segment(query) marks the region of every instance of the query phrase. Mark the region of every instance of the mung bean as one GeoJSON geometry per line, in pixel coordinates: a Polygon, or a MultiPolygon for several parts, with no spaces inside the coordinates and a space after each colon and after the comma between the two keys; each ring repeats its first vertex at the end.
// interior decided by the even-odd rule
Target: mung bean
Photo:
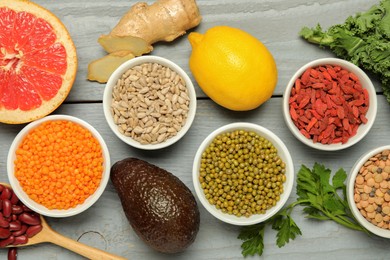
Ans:
{"type": "Polygon", "coordinates": [[[242,216],[249,217],[254,214],[263,214],[280,200],[280,196],[283,192],[283,184],[286,180],[285,171],[285,164],[282,159],[278,156],[278,151],[270,141],[254,132],[243,130],[237,130],[218,135],[205,150],[202,155],[201,159],[199,179],[205,194],[209,195],[208,200],[210,204],[214,205],[223,212],[234,215],[238,217],[242,216]],[[216,187],[215,183],[220,183],[216,187]],[[218,202],[222,199],[221,203],[218,202]]]}

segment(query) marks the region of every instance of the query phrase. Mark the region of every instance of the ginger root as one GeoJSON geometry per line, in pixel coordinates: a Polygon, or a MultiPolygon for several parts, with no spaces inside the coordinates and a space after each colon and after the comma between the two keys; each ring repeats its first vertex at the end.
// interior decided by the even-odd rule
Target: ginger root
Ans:
{"type": "Polygon", "coordinates": [[[96,81],[100,83],[106,83],[111,75],[122,63],[135,57],[131,51],[117,51],[109,54],[99,59],[95,60],[88,65],[88,79],[92,81],[96,81]]]}
{"type": "Polygon", "coordinates": [[[143,39],[137,37],[129,36],[123,36],[119,37],[110,35],[106,35],[105,37],[101,37],[97,40],[105,50],[106,52],[110,53],[119,51],[124,50],[128,50],[132,52],[135,56],[139,56],[143,54],[151,52],[154,48],[152,46],[147,44],[143,39]]]}
{"type": "MultiPolygon", "coordinates": [[[[159,41],[164,41],[169,42],[186,33],[186,30],[190,29],[200,24],[201,18],[198,7],[195,0],[158,0],[151,5],[143,2],[139,2],[133,5],[130,9],[120,20],[108,35],[101,35],[98,40],[107,53],[117,53],[107,58],[92,62],[94,65],[88,67],[88,80],[96,80],[96,75],[99,75],[99,82],[103,83],[107,81],[110,73],[107,78],[103,78],[101,71],[97,72],[92,71],[93,69],[104,67],[105,64],[111,68],[115,65],[106,63],[112,63],[119,64],[124,61],[124,57],[119,55],[118,52],[123,51],[131,52],[135,56],[139,56],[151,52],[153,48],[152,44],[159,41]]],[[[130,58],[127,54],[125,57],[130,58]]]]}

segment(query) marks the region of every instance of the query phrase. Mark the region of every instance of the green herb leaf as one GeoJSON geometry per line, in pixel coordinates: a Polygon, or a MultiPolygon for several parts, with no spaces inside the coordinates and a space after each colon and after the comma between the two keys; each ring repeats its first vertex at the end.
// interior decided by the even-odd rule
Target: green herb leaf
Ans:
{"type": "Polygon", "coordinates": [[[303,212],[307,215],[321,215],[321,211],[313,207],[312,206],[312,205],[308,206],[303,209],[303,212]]]}
{"type": "Polygon", "coordinates": [[[320,183],[319,182],[320,188],[320,193],[323,197],[327,193],[333,193],[336,191],[334,187],[329,184],[330,176],[331,176],[331,172],[330,170],[325,168],[326,167],[315,162],[315,164],[313,168],[313,174],[317,175],[319,179],[320,183]]]}
{"type": "Polygon", "coordinates": [[[315,163],[311,172],[306,166],[302,166],[300,171],[298,172],[297,181],[297,195],[299,196],[297,205],[298,204],[306,207],[303,210],[307,217],[319,220],[332,220],[346,227],[356,230],[365,231],[363,227],[359,225],[349,209],[346,197],[346,187],[344,183],[347,176],[343,169],[338,170],[332,178],[332,184],[330,183],[331,170],[328,169],[323,165],[315,163]],[[312,189],[308,189],[306,184],[309,184],[318,188],[318,194],[313,194],[312,189]],[[343,192],[343,196],[341,198],[337,192],[340,188],[343,192]]]}
{"type": "Polygon", "coordinates": [[[264,247],[264,234],[265,224],[258,224],[250,226],[246,226],[242,228],[238,237],[240,239],[244,241],[241,246],[242,250],[242,254],[244,257],[248,256],[252,256],[256,254],[258,255],[262,255],[264,247]]]}
{"type": "Polygon", "coordinates": [[[330,218],[321,214],[309,214],[305,216],[308,218],[320,220],[331,220],[330,218]]]}
{"type": "Polygon", "coordinates": [[[302,165],[298,173],[297,180],[297,194],[299,197],[299,199],[307,199],[308,197],[307,193],[318,195],[319,193],[318,187],[313,175],[312,174],[309,168],[308,168],[304,165],[302,165]]]}
{"type": "Polygon", "coordinates": [[[325,199],[323,205],[324,209],[336,216],[341,215],[345,215],[345,212],[343,203],[337,198],[328,196],[329,197],[325,199]]]}
{"type": "Polygon", "coordinates": [[[335,189],[345,188],[347,186],[344,183],[347,177],[345,170],[341,169],[339,169],[335,174],[332,179],[332,183],[335,189]]]}
{"type": "Polygon", "coordinates": [[[278,230],[277,235],[277,239],[276,243],[280,249],[281,246],[282,247],[291,240],[295,239],[297,235],[302,235],[302,234],[299,228],[293,220],[290,215],[286,215],[279,218],[279,225],[277,229],[275,230],[278,230]]]}

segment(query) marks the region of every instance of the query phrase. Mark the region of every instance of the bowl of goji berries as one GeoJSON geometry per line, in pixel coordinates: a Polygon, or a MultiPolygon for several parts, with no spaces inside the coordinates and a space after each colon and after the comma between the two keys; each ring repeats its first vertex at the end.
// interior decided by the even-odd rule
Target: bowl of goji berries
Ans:
{"type": "Polygon", "coordinates": [[[308,63],[301,67],[293,76],[289,82],[285,90],[283,100],[283,111],[285,122],[295,137],[305,144],[316,149],[328,151],[332,151],[344,149],[353,145],[360,141],[370,130],[375,120],[377,112],[377,99],[375,89],[369,77],[357,66],[347,61],[336,58],[321,58],[308,63]]]}
{"type": "Polygon", "coordinates": [[[75,117],[66,115],[51,115],[35,121],[24,127],[15,138],[9,150],[7,161],[8,178],[12,188],[16,195],[27,207],[36,212],[49,217],[66,217],[78,214],[86,210],[96,202],[105,190],[109,179],[110,167],[110,158],[108,149],[103,139],[94,127],[85,121],[75,117]]]}

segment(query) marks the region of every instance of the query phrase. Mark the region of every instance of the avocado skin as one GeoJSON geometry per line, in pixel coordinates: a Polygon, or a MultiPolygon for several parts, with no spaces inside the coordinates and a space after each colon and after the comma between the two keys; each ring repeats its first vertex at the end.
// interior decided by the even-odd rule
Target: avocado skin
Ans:
{"type": "Polygon", "coordinates": [[[187,186],[178,178],[167,171],[140,159],[134,158],[128,158],[117,162],[111,167],[111,180],[119,196],[123,209],[128,220],[135,232],[145,243],[159,252],[168,253],[176,253],[184,250],[193,243],[199,230],[200,216],[197,204],[193,195],[187,186]]]}

